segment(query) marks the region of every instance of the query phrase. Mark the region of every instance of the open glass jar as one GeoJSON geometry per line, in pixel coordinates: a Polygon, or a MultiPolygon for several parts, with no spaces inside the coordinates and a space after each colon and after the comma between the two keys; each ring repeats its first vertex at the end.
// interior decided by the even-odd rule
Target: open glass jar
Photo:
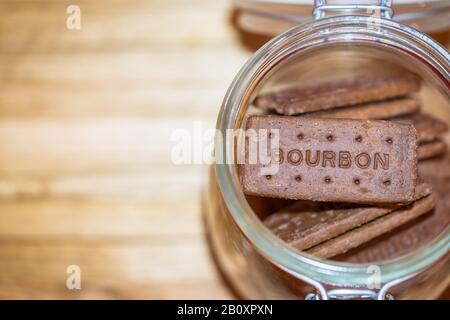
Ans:
{"type": "MultiPolygon", "coordinates": [[[[320,80],[330,80],[367,73],[373,74],[412,73],[422,80],[422,88],[419,94],[423,102],[423,109],[450,123],[450,53],[437,43],[417,30],[389,19],[390,15],[389,1],[381,1],[373,8],[380,9],[380,17],[348,14],[347,6],[345,14],[328,17],[330,8],[325,1],[315,1],[321,5],[316,8],[316,20],[296,27],[271,40],[250,59],[233,81],[224,100],[217,123],[218,135],[215,148],[216,162],[210,169],[209,182],[204,189],[203,206],[206,226],[212,251],[221,270],[240,297],[255,299],[331,299],[365,298],[374,299],[433,299],[438,297],[449,283],[450,277],[448,255],[450,244],[449,222],[450,208],[446,206],[445,191],[450,191],[449,177],[439,186],[445,193],[438,201],[439,221],[431,228],[427,227],[426,241],[419,244],[401,246],[407,239],[398,240],[393,250],[382,249],[375,255],[368,255],[361,252],[338,259],[323,260],[295,249],[271,233],[261,221],[262,217],[273,212],[274,207],[283,205],[244,195],[240,183],[237,163],[238,143],[231,132],[244,128],[246,116],[255,112],[252,102],[259,93],[298,83],[320,80]],[[379,278],[379,285],[372,286],[370,279],[374,276],[373,269],[379,278]]],[[[332,7],[334,14],[339,13],[340,8],[332,7]]],[[[411,226],[413,231],[422,229],[411,226]]]]}
{"type": "MultiPolygon", "coordinates": [[[[246,31],[258,34],[272,36],[279,34],[298,24],[305,23],[312,20],[311,12],[314,6],[314,0],[234,0],[234,6],[239,12],[237,24],[240,28],[246,31]]],[[[447,40],[450,27],[450,2],[446,0],[394,0],[392,4],[395,14],[394,19],[400,23],[414,27],[424,33],[435,35],[443,35],[447,40]]],[[[344,0],[339,2],[349,4],[353,2],[344,0]]]]}

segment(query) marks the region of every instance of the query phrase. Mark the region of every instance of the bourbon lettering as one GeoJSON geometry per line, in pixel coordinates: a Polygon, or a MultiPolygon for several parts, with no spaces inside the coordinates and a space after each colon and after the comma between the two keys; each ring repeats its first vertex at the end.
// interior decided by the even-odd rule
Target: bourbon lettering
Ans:
{"type": "Polygon", "coordinates": [[[372,154],[364,152],[356,154],[353,154],[348,151],[341,151],[337,152],[328,150],[323,151],[319,150],[303,150],[295,149],[289,150],[285,155],[283,149],[277,149],[273,151],[274,153],[273,158],[276,164],[281,164],[286,160],[291,166],[298,166],[303,164],[309,167],[315,167],[320,164],[323,168],[328,167],[346,169],[356,166],[361,169],[373,168],[375,170],[389,170],[390,160],[390,155],[387,153],[380,153],[376,152],[372,154]]]}

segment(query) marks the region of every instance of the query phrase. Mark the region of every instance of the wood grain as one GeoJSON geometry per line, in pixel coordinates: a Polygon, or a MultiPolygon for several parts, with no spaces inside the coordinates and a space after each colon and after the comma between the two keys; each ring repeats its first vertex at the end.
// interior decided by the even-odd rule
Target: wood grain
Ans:
{"type": "Polygon", "coordinates": [[[194,6],[189,0],[163,1],[80,0],[75,3],[81,7],[81,30],[67,30],[66,25],[66,8],[73,1],[0,1],[0,3],[0,183],[0,298],[146,298],[206,298],[232,298],[231,294],[223,284],[209,256],[200,215],[200,190],[206,171],[202,165],[177,166],[170,161],[173,129],[191,130],[199,122],[206,128],[213,128],[219,107],[229,83],[250,54],[241,47],[228,21],[228,1],[197,1],[194,6]],[[82,273],[82,290],[69,291],[66,287],[66,268],[73,264],[80,265],[82,273]]]}

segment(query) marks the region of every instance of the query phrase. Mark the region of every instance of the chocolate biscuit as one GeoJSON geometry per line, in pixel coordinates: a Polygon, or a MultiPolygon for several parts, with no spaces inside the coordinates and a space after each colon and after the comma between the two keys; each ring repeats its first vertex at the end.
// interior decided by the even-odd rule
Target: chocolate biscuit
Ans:
{"type": "Polygon", "coordinates": [[[438,156],[439,156],[445,153],[447,149],[447,147],[446,143],[440,140],[434,140],[436,141],[427,142],[419,144],[417,151],[417,154],[418,160],[423,160],[438,156]]]}
{"type": "MultiPolygon", "coordinates": [[[[367,206],[360,206],[330,203],[315,203],[300,201],[278,212],[271,215],[264,220],[264,224],[277,236],[297,249],[304,250],[312,247],[362,225],[399,208],[399,205],[383,206],[379,207],[367,206]]],[[[419,184],[416,189],[416,199],[420,199],[427,196],[431,193],[431,186],[424,184],[419,184]]]]}
{"type": "Polygon", "coordinates": [[[392,212],[354,229],[332,239],[322,243],[306,251],[308,253],[320,258],[325,259],[344,253],[351,249],[359,246],[375,238],[409,222],[417,218],[433,209],[435,202],[433,195],[429,195],[405,207],[392,212]]]}
{"type": "Polygon", "coordinates": [[[435,117],[428,114],[422,113],[416,113],[407,116],[399,117],[395,118],[394,120],[413,124],[417,131],[417,139],[419,143],[423,142],[427,142],[435,140],[440,136],[448,132],[449,129],[447,123],[435,117]]]}
{"type": "Polygon", "coordinates": [[[327,119],[266,115],[248,117],[245,154],[246,158],[245,164],[240,166],[241,180],[245,194],[287,199],[338,202],[367,203],[406,203],[414,200],[414,190],[416,183],[416,132],[412,125],[392,121],[327,119]],[[265,131],[270,138],[268,143],[259,138],[265,131]],[[261,149],[266,150],[267,160],[260,159],[261,149]]]}
{"type": "Polygon", "coordinates": [[[358,119],[386,119],[417,112],[420,108],[420,104],[416,99],[405,97],[407,98],[401,98],[378,102],[374,102],[352,106],[337,108],[305,114],[304,116],[308,116],[324,118],[358,119]]]}
{"type": "Polygon", "coordinates": [[[348,106],[405,96],[419,90],[420,84],[416,78],[410,75],[395,75],[387,76],[363,76],[355,78],[343,79],[321,83],[295,86],[281,91],[260,94],[254,101],[255,106],[262,109],[276,112],[285,115],[294,115],[321,110],[325,110],[339,107],[348,106]]]}
{"type": "Polygon", "coordinates": [[[447,152],[446,156],[420,162],[418,167],[419,171],[419,175],[426,183],[431,185],[436,200],[436,204],[433,211],[410,222],[375,239],[336,258],[341,261],[365,263],[374,262],[395,258],[408,253],[430,242],[449,225],[450,219],[450,198],[448,195],[450,188],[450,156],[447,152]]]}
{"type": "Polygon", "coordinates": [[[251,208],[255,214],[261,219],[263,219],[271,214],[280,210],[292,204],[295,200],[289,200],[261,197],[246,195],[246,199],[251,208]]]}
{"type": "Polygon", "coordinates": [[[341,261],[365,263],[374,262],[395,258],[409,253],[423,246],[431,241],[449,225],[450,219],[450,199],[447,195],[450,187],[450,181],[448,182],[441,182],[433,183],[433,192],[437,200],[434,209],[429,213],[411,221],[375,239],[336,258],[341,261]]]}
{"type": "Polygon", "coordinates": [[[423,178],[428,181],[435,181],[443,179],[444,180],[450,180],[450,152],[448,151],[440,158],[431,159],[424,161],[419,162],[418,170],[419,176],[423,178]]]}

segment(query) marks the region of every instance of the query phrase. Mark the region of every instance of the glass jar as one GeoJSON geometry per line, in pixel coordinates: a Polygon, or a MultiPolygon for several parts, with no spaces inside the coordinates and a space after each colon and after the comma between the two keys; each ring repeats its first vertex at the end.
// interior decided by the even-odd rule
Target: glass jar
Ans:
{"type": "MultiPolygon", "coordinates": [[[[433,40],[416,30],[392,20],[360,15],[339,15],[323,18],[326,7],[319,7],[316,13],[320,19],[298,26],[276,37],[256,52],[236,76],[226,95],[218,118],[215,151],[216,163],[210,167],[209,178],[203,193],[203,207],[205,224],[212,252],[219,268],[239,297],[255,299],[340,299],[357,298],[380,299],[433,299],[438,297],[448,285],[450,279],[448,254],[450,246],[450,238],[448,221],[433,235],[433,239],[424,245],[400,256],[390,257],[382,261],[353,263],[343,261],[323,260],[295,249],[278,238],[267,229],[259,218],[267,208],[266,203],[245,196],[240,186],[236,160],[238,142],[232,131],[243,128],[246,115],[253,112],[249,104],[259,91],[291,82],[295,79],[325,78],[358,73],[361,69],[388,72],[394,69],[405,69],[424,79],[424,88],[421,93],[427,107],[432,102],[434,113],[449,122],[450,118],[450,54],[433,40]],[[370,279],[374,274],[374,265],[379,281],[379,286],[370,286],[370,279]]],[[[389,16],[389,10],[382,9],[381,15],[389,16]]],[[[391,1],[380,1],[385,5],[391,1]]]]}
{"type": "MultiPolygon", "coordinates": [[[[314,6],[314,0],[233,0],[234,6],[240,13],[237,22],[238,26],[242,29],[249,32],[271,36],[279,34],[298,24],[309,22],[312,19],[311,12],[314,6]]],[[[450,19],[450,1],[446,0],[395,0],[392,5],[395,12],[394,19],[404,24],[409,25],[425,33],[447,40],[449,39],[450,19]]]]}

